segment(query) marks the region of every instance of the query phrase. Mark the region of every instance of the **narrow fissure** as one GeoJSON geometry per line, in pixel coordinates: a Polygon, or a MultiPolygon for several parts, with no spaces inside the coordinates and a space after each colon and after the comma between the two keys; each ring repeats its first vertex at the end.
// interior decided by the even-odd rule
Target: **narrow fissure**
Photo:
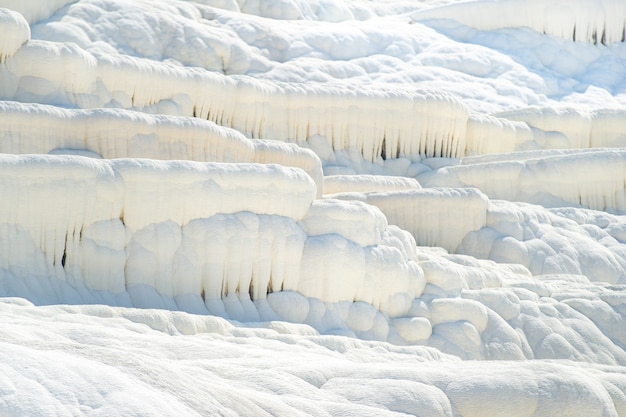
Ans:
{"type": "Polygon", "coordinates": [[[385,160],[387,159],[386,152],[386,138],[383,137],[382,143],[381,146],[381,153],[380,155],[383,160],[385,160]]]}
{"type": "Polygon", "coordinates": [[[272,278],[270,274],[270,279],[269,279],[266,291],[266,296],[272,293],[273,292],[272,283],[272,278]]]}
{"type": "Polygon", "coordinates": [[[603,45],[606,45],[606,28],[604,29],[603,30],[600,43],[603,45]]]}

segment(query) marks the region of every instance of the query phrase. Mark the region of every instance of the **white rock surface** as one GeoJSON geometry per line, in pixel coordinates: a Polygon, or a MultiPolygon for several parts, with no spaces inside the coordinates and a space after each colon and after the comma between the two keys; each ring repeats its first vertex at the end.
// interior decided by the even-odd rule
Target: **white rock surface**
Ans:
{"type": "Polygon", "coordinates": [[[510,0],[475,0],[454,3],[417,12],[412,16],[418,20],[431,19],[452,19],[468,26],[482,30],[490,30],[517,27],[527,27],[546,34],[556,35],[568,40],[581,41],[596,44],[610,44],[624,41],[624,23],[626,15],[626,7],[622,2],[613,0],[578,0],[574,2],[566,2],[562,0],[532,0],[528,1],[510,0]],[[563,14],[563,8],[568,8],[567,12],[563,14]]]}
{"type": "Polygon", "coordinates": [[[625,245],[624,146],[624,7],[621,1],[357,0],[200,0],[1,1],[0,22],[0,394],[0,415],[23,416],[73,415],[200,416],[210,415],[509,416],[626,416],[625,245]]]}

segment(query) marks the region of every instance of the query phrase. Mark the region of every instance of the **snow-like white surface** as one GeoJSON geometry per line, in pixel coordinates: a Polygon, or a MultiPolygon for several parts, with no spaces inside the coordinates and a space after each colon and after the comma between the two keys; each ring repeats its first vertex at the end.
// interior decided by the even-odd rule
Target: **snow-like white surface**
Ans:
{"type": "Polygon", "coordinates": [[[425,188],[405,191],[397,191],[362,193],[342,193],[329,196],[350,200],[354,199],[362,201],[377,207],[384,213],[390,223],[397,225],[411,233],[419,246],[435,246],[444,248],[450,251],[454,251],[468,233],[486,226],[486,221],[488,205],[488,198],[478,190],[470,188],[425,188]]]}
{"type": "Polygon", "coordinates": [[[372,175],[330,175],[324,177],[324,194],[334,194],[348,192],[377,192],[421,189],[420,183],[413,179],[404,177],[376,176],[372,175]]]}
{"type": "Polygon", "coordinates": [[[468,163],[444,167],[418,176],[420,183],[425,186],[450,187],[475,187],[480,189],[491,198],[542,204],[549,207],[570,206],[622,213],[626,212],[626,190],[624,186],[626,175],[626,154],[623,148],[617,149],[583,150],[545,155],[540,153],[528,158],[522,153],[522,160],[513,159],[505,155],[501,161],[496,156],[487,162],[468,163]]]}
{"type": "Polygon", "coordinates": [[[320,159],[311,151],[285,142],[260,140],[250,141],[237,131],[195,118],[148,114],[118,109],[73,110],[43,105],[28,105],[4,100],[0,105],[0,152],[18,154],[46,154],[64,150],[87,151],[104,158],[146,158],[164,160],[190,160],[202,162],[250,162],[268,164],[274,163],[303,169],[317,184],[317,194],[321,196],[323,189],[323,175],[320,159]]]}
{"type": "Polygon", "coordinates": [[[0,414],[12,416],[83,415],[162,415],[557,416],[626,416],[626,222],[625,165],[626,45],[623,41],[625,8],[621,1],[409,0],[82,0],[0,1],[0,397],[0,414]]]}
{"type": "Polygon", "coordinates": [[[554,0],[468,0],[416,12],[414,16],[417,20],[432,19],[451,19],[477,29],[484,30],[527,27],[546,34],[556,35],[568,40],[607,44],[625,41],[626,21],[626,5],[618,0],[578,0],[574,1],[554,0]]]}
{"type": "MultiPolygon", "coordinates": [[[[405,315],[412,299],[419,296],[425,284],[422,272],[414,261],[416,249],[386,242],[386,237],[407,233],[387,229],[387,220],[379,210],[362,203],[325,200],[314,203],[315,185],[303,171],[276,165],[226,164],[128,159],[101,160],[76,156],[5,156],[0,159],[0,176],[4,199],[26,205],[29,209],[19,210],[12,204],[3,205],[0,212],[3,241],[2,266],[11,273],[59,283],[92,291],[105,291],[131,305],[174,308],[200,313],[226,313],[221,299],[248,304],[252,312],[229,312],[234,318],[251,320],[260,318],[250,301],[263,299],[273,291],[293,291],[328,302],[349,301],[366,301],[390,315],[405,315]],[[155,301],[147,300],[138,288],[158,295],[155,301]],[[25,256],[33,258],[25,264],[25,256]]],[[[49,302],[90,303],[96,296],[78,294],[73,299],[44,293],[40,296],[49,302]]],[[[19,288],[6,294],[28,296],[28,292],[19,288]]]]}
{"type": "Polygon", "coordinates": [[[112,55],[103,56],[101,51],[90,53],[73,44],[33,40],[22,47],[7,63],[0,75],[0,95],[20,101],[33,101],[82,107],[119,107],[144,111],[205,118],[240,131],[252,138],[272,138],[285,141],[306,142],[310,136],[322,135],[335,150],[356,149],[366,161],[401,155],[413,160],[423,156],[463,156],[467,111],[460,102],[448,94],[420,90],[405,92],[373,88],[355,90],[351,87],[269,82],[246,77],[227,77],[218,73],[170,65],[164,65],[142,59],[112,55]],[[54,71],[59,66],[66,68],[65,72],[54,71]]]}
{"type": "Polygon", "coordinates": [[[615,366],[580,365],[573,362],[464,362],[425,347],[395,347],[385,344],[318,335],[311,327],[274,322],[254,328],[246,328],[215,317],[203,317],[174,312],[112,308],[104,306],[84,307],[34,307],[27,303],[8,300],[0,305],[4,324],[0,329],[3,349],[0,356],[3,372],[4,412],[9,415],[53,415],[90,414],[158,416],[171,415],[350,415],[373,416],[424,415],[430,416],[527,415],[617,416],[615,404],[623,411],[626,382],[622,367],[615,366]],[[554,404],[556,396],[566,396],[569,402],[554,404]]]}
{"type": "Polygon", "coordinates": [[[554,108],[541,108],[532,107],[521,110],[502,113],[498,116],[512,120],[525,122],[530,127],[540,129],[546,132],[545,141],[545,147],[550,148],[624,147],[626,143],[626,137],[624,136],[626,115],[624,109],[607,109],[587,110],[574,107],[554,108]]]}
{"type": "Polygon", "coordinates": [[[481,258],[492,259],[499,262],[508,262],[526,266],[534,275],[551,274],[577,274],[582,275],[593,281],[617,283],[624,284],[626,275],[625,226],[623,217],[581,209],[561,208],[547,210],[537,206],[503,201],[491,201],[487,213],[485,227],[467,234],[457,251],[481,258]]]}
{"type": "Polygon", "coordinates": [[[4,60],[9,56],[13,55],[23,44],[30,40],[30,28],[22,15],[11,10],[5,9],[0,9],[0,28],[2,29],[3,37],[0,46],[0,60],[4,60]]]}
{"type": "Polygon", "coordinates": [[[12,10],[19,13],[31,24],[50,18],[53,14],[72,2],[71,0],[64,0],[36,1],[8,0],[0,0],[0,7],[12,10]]]}

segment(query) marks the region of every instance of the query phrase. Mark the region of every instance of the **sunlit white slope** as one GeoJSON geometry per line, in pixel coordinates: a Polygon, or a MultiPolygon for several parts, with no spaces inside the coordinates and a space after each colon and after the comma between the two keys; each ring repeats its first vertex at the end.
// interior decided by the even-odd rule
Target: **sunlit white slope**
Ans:
{"type": "Polygon", "coordinates": [[[50,106],[3,101],[0,104],[0,153],[33,154],[61,153],[73,151],[89,151],[102,158],[147,158],[163,160],[189,160],[201,162],[234,162],[273,163],[301,168],[316,182],[318,196],[322,196],[323,176],[320,160],[313,152],[293,144],[275,141],[249,140],[239,132],[219,126],[211,122],[196,118],[155,115],[116,109],[73,110],[50,106]]]}
{"type": "Polygon", "coordinates": [[[13,0],[0,0],[0,7],[17,11],[25,18],[29,25],[47,19],[67,5],[73,2],[70,0],[50,0],[33,2],[29,1],[13,0]]]}
{"type": "Polygon", "coordinates": [[[626,416],[625,239],[623,211],[623,161],[624,44],[615,41],[621,5],[610,1],[568,3],[569,15],[532,17],[549,30],[498,26],[486,9],[503,7],[506,25],[518,26],[524,10],[541,11],[560,2],[519,2],[258,0],[146,1],[97,0],[20,2],[0,0],[0,5],[23,13],[0,11],[0,98],[0,133],[0,152],[23,154],[0,156],[0,297],[21,297],[0,301],[0,415],[256,415],[597,416],[626,416]],[[573,20],[592,32],[562,37],[573,20]],[[435,19],[456,11],[473,22],[435,19]],[[592,31],[602,28],[606,45],[594,45],[592,31]],[[378,177],[374,174],[395,174],[413,178],[378,177]],[[557,207],[549,209],[516,200],[557,207]]]}
{"type": "Polygon", "coordinates": [[[0,9],[0,27],[4,35],[0,47],[0,61],[4,61],[7,57],[12,55],[25,43],[30,39],[30,28],[23,18],[20,14],[8,9],[0,9]]]}
{"type": "MultiPolygon", "coordinates": [[[[2,295],[26,297],[38,303],[90,303],[159,308],[222,316],[245,321],[284,320],[308,324],[318,331],[404,344],[421,343],[467,359],[529,359],[534,358],[573,359],[597,363],[626,363],[626,354],[618,347],[623,338],[611,328],[604,328],[594,311],[577,312],[558,298],[551,284],[534,280],[527,268],[415,249],[415,241],[404,231],[387,225],[387,220],[377,208],[358,202],[346,202],[329,199],[313,202],[314,182],[300,170],[270,166],[138,160],[102,160],[65,156],[3,156],[2,161],[2,195],[29,208],[17,211],[15,205],[3,205],[2,295]],[[558,304],[559,317],[578,323],[572,332],[551,318],[541,297],[550,299],[549,305],[558,304]],[[542,324],[559,337],[548,344],[531,329],[542,324]],[[593,342],[579,343],[580,337],[593,342]]],[[[579,291],[569,295],[581,305],[597,300],[593,293],[612,291],[566,274],[557,279],[580,284],[579,291]]],[[[615,292],[612,305],[621,306],[626,300],[615,292]]],[[[426,194],[426,204],[436,202],[436,194],[426,194]]],[[[473,195],[485,205],[485,197],[474,191],[473,195]]],[[[437,229],[433,236],[446,236],[445,232],[437,229]]]]}
{"type": "Polygon", "coordinates": [[[346,86],[308,86],[263,82],[248,78],[228,78],[218,74],[127,57],[106,56],[99,53],[93,55],[69,43],[30,41],[0,69],[0,87],[2,96],[20,101],[35,101],[81,107],[121,107],[151,112],[162,112],[210,119],[221,125],[234,128],[251,137],[276,139],[304,143],[310,136],[321,135],[335,150],[356,149],[364,160],[372,161],[384,155],[394,158],[400,155],[416,161],[421,155],[454,156],[463,155],[467,112],[461,104],[449,95],[425,91],[406,92],[371,89],[357,92],[346,86]],[[417,114],[418,118],[404,124],[402,115],[417,114]],[[68,77],[53,70],[56,66],[66,66],[68,77]],[[354,110],[346,113],[344,109],[352,106],[354,110]]]}
{"type": "Polygon", "coordinates": [[[445,5],[417,12],[412,16],[418,20],[431,19],[452,19],[477,29],[486,30],[527,27],[546,34],[556,35],[569,40],[608,44],[625,41],[626,32],[626,6],[620,0],[579,0],[575,1],[549,0],[469,0],[445,5]]]}
{"type": "Polygon", "coordinates": [[[215,317],[192,316],[184,313],[104,307],[35,307],[23,301],[9,300],[0,304],[2,318],[0,363],[5,377],[0,382],[5,400],[0,405],[2,413],[21,416],[25,411],[32,415],[74,415],[199,416],[214,415],[267,416],[276,415],[443,416],[509,415],[513,416],[554,415],[613,417],[624,411],[626,380],[622,367],[585,365],[568,362],[464,362],[424,347],[397,348],[386,344],[318,335],[310,327],[274,322],[255,328],[246,328],[215,317]]]}
{"type": "Polygon", "coordinates": [[[593,281],[624,284],[626,275],[626,250],[624,246],[626,225],[622,216],[571,207],[548,209],[535,205],[488,199],[486,195],[475,189],[467,188],[422,188],[424,189],[362,192],[344,192],[327,196],[333,198],[366,202],[379,208],[390,222],[410,232],[414,237],[418,245],[443,247],[452,253],[463,253],[481,259],[489,259],[502,263],[516,264],[527,268],[535,276],[550,274],[573,274],[582,275],[593,281]]]}
{"type": "MultiPolygon", "coordinates": [[[[378,9],[375,16],[363,22],[322,23],[305,20],[288,20],[289,1],[284,1],[272,8],[276,13],[272,18],[210,8],[196,2],[81,0],[62,11],[52,19],[33,27],[33,38],[76,43],[86,49],[181,63],[214,71],[242,74],[283,82],[348,84],[358,89],[365,85],[374,83],[394,89],[412,87],[450,92],[460,98],[473,110],[489,113],[535,105],[552,105],[565,99],[590,102],[599,107],[624,104],[624,85],[616,72],[624,63],[622,43],[615,43],[606,48],[598,48],[591,44],[562,39],[523,27],[495,30],[489,29],[477,30],[453,21],[428,20],[422,23],[396,12],[404,6],[430,14],[434,9],[425,8],[436,2],[381,1],[360,3],[378,9]],[[281,10],[286,12],[283,20],[276,24],[281,10]],[[140,39],[132,35],[138,30],[143,34],[140,39]]],[[[594,14],[608,16],[619,26],[619,1],[580,1],[575,3],[522,1],[486,2],[452,2],[438,12],[444,16],[449,7],[498,8],[509,10],[530,8],[551,9],[546,15],[528,14],[538,21],[545,20],[557,25],[563,21],[572,21],[575,14],[579,26],[593,27],[594,14]]],[[[502,23],[503,19],[486,19],[490,14],[486,12],[463,13],[462,17],[475,16],[489,25],[502,23]]],[[[329,2],[338,8],[345,7],[349,2],[329,2]]],[[[512,17],[522,18],[526,15],[521,11],[512,17]]],[[[251,7],[258,2],[246,1],[251,7]]]]}
{"type": "MultiPolygon", "coordinates": [[[[569,283],[577,306],[597,301],[597,293],[612,297],[612,305],[622,307],[626,300],[620,293],[572,275],[533,278],[525,267],[418,249],[408,232],[387,225],[387,218],[376,207],[359,202],[327,199],[313,202],[315,186],[303,171],[271,165],[229,164],[124,159],[102,160],[72,156],[2,156],[1,184],[5,198],[25,206],[2,205],[1,295],[24,297],[38,303],[97,303],[213,314],[243,321],[264,321],[280,319],[311,325],[317,331],[403,344],[422,343],[467,359],[572,359],[595,363],[626,364],[620,332],[603,326],[594,310],[578,312],[557,295],[562,289],[552,281],[569,283]],[[544,326],[557,339],[538,337],[535,326],[544,326]],[[571,321],[572,329],[564,328],[560,320],[571,321]]],[[[484,206],[487,199],[475,191],[466,195],[484,206]]],[[[423,203],[432,204],[437,194],[425,193],[423,203]]],[[[372,194],[372,202],[389,209],[372,194]]],[[[593,239],[589,239],[591,252],[597,252],[593,239]]],[[[434,235],[446,236],[445,231],[435,230],[434,235]]],[[[616,309],[616,318],[625,313],[616,309]]]]}

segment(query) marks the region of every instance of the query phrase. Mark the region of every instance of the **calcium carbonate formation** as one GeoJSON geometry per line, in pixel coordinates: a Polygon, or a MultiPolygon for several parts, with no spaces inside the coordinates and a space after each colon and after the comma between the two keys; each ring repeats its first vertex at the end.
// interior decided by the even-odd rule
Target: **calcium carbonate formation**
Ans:
{"type": "MultiPolygon", "coordinates": [[[[7,61],[0,70],[0,92],[4,97],[87,108],[114,107],[203,118],[237,130],[251,138],[268,138],[304,144],[317,135],[323,136],[333,150],[356,150],[364,161],[383,163],[388,159],[406,158],[414,162],[426,157],[461,157],[474,154],[508,152],[536,147],[577,147],[618,146],[622,118],[614,111],[602,111],[587,115],[570,111],[582,123],[588,119],[598,120],[594,124],[595,139],[568,137],[567,132],[575,129],[570,118],[559,117],[552,125],[534,122],[521,112],[506,113],[498,117],[470,114],[464,105],[452,96],[432,91],[408,91],[371,88],[357,90],[337,84],[333,86],[267,82],[244,76],[226,77],[217,73],[163,64],[128,56],[113,56],[83,50],[74,44],[29,40],[25,22],[7,25],[7,33],[14,33],[16,41],[3,48],[7,61]]],[[[536,112],[544,121],[551,110],[536,112]]]]}
{"type": "Polygon", "coordinates": [[[1,415],[323,415],[472,417],[498,415],[608,417],[626,415],[626,337],[623,324],[626,311],[626,194],[623,53],[625,6],[619,1],[424,0],[416,2],[347,0],[140,0],[0,1],[0,321],[1,415]]]}
{"type": "Polygon", "coordinates": [[[480,158],[470,160],[477,162],[444,167],[434,173],[430,172],[417,177],[422,185],[445,187],[477,187],[492,199],[503,199],[513,201],[521,201],[553,207],[566,206],[582,207],[605,211],[622,213],[626,211],[626,196],[624,188],[625,168],[624,153],[623,149],[593,149],[554,153],[544,155],[535,153],[533,158],[522,153],[522,159],[514,159],[504,156],[502,160],[495,156],[482,162],[480,158]],[[567,172],[567,178],[562,177],[563,172],[567,172]]]}
{"type": "Polygon", "coordinates": [[[274,163],[302,168],[316,183],[320,197],[323,189],[323,174],[319,158],[311,151],[292,144],[276,141],[248,140],[238,132],[200,119],[161,115],[154,115],[117,109],[103,109],[75,110],[43,105],[27,105],[16,102],[6,101],[0,103],[0,152],[20,154],[89,151],[102,158],[146,158],[162,160],[190,160],[202,162],[250,162],[268,164],[274,163]]]}
{"type": "Polygon", "coordinates": [[[3,35],[0,46],[0,61],[4,61],[11,56],[27,42],[30,40],[30,28],[28,24],[20,14],[14,11],[6,9],[0,9],[0,28],[2,29],[3,35]]]}
{"type": "Polygon", "coordinates": [[[272,165],[235,164],[209,164],[128,159],[102,160],[65,156],[7,156],[2,157],[1,178],[6,201],[29,203],[29,210],[16,210],[21,205],[3,204],[1,216],[5,247],[2,264],[9,270],[114,294],[131,293],[136,286],[146,286],[162,296],[178,301],[178,308],[195,312],[207,312],[208,305],[233,295],[249,303],[275,291],[297,291],[304,295],[332,302],[347,300],[367,302],[393,315],[406,313],[412,299],[419,295],[424,285],[422,272],[414,261],[414,247],[386,243],[386,236],[400,231],[388,231],[385,216],[375,208],[358,202],[326,201],[314,204],[315,184],[303,171],[272,165]],[[396,294],[405,294],[405,305],[388,300],[396,294]],[[375,272],[386,270],[385,285],[376,283],[383,277],[375,272]],[[32,257],[33,261],[25,263],[24,256],[32,257]]]}
{"type": "Polygon", "coordinates": [[[540,32],[561,37],[565,39],[605,45],[624,41],[626,32],[626,5],[618,0],[580,0],[573,2],[558,0],[532,0],[528,1],[508,0],[471,0],[447,4],[439,7],[416,12],[414,16],[417,20],[430,19],[452,19],[471,27],[481,30],[528,27],[540,32]]]}

